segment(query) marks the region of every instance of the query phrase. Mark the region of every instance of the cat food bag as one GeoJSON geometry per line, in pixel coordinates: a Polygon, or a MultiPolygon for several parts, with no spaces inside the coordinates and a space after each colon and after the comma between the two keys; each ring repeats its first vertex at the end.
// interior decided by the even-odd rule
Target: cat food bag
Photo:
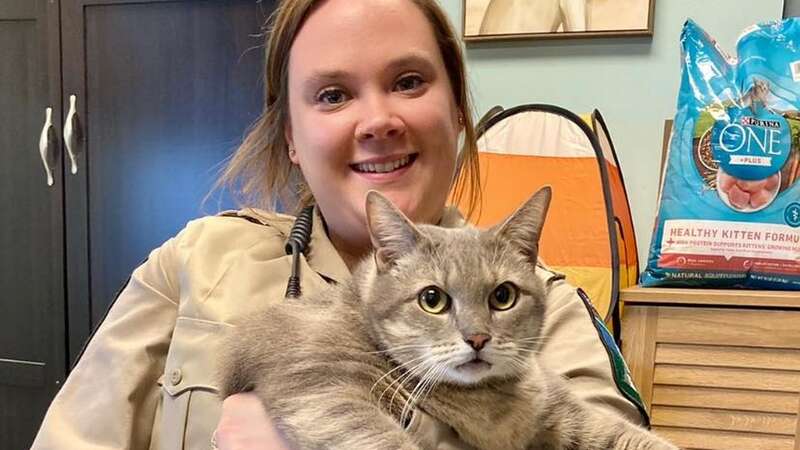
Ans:
{"type": "Polygon", "coordinates": [[[713,39],[691,20],[685,24],[681,38],[682,52],[682,74],[676,114],[661,186],[658,212],[646,270],[642,273],[641,284],[647,286],[739,287],[770,289],[800,289],[800,157],[800,19],[788,19],[754,25],[745,30],[736,45],[737,58],[726,55],[713,39]]]}

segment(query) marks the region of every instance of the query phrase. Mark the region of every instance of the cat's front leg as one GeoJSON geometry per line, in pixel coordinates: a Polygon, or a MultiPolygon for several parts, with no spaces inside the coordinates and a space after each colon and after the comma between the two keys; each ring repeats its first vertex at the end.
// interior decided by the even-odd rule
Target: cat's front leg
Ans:
{"type": "Polygon", "coordinates": [[[276,426],[286,435],[295,450],[350,450],[354,449],[373,450],[395,449],[404,450],[423,450],[420,446],[400,425],[394,418],[382,410],[365,396],[363,391],[331,386],[331,388],[293,398],[290,402],[280,401],[270,403],[262,397],[268,413],[275,418],[276,426]]]}
{"type": "MultiPolygon", "coordinates": [[[[438,386],[423,403],[422,407],[429,414],[452,427],[463,441],[476,448],[486,450],[525,450],[542,432],[543,410],[543,393],[538,386],[513,383],[496,383],[472,389],[449,385],[438,386]]],[[[541,446],[532,449],[542,450],[541,446]]]]}
{"type": "Polygon", "coordinates": [[[590,419],[580,426],[546,430],[533,443],[528,446],[526,450],[679,450],[677,447],[643,428],[626,422],[620,418],[607,416],[605,420],[599,420],[592,423],[590,419]]]}
{"type": "Polygon", "coordinates": [[[676,446],[644,428],[629,422],[625,419],[613,413],[602,411],[593,406],[585,404],[586,412],[585,421],[580,430],[573,435],[578,438],[579,445],[571,446],[565,446],[563,450],[624,450],[679,450],[676,446]]]}
{"type": "Polygon", "coordinates": [[[677,447],[644,428],[632,423],[613,411],[600,408],[574,396],[560,378],[549,378],[547,406],[546,411],[543,415],[542,433],[532,443],[527,450],[679,450],[677,447]]]}
{"type": "Polygon", "coordinates": [[[625,429],[619,435],[613,447],[614,450],[678,450],[678,447],[672,444],[660,437],[642,428],[637,427],[634,425],[625,423],[621,426],[625,429]]]}

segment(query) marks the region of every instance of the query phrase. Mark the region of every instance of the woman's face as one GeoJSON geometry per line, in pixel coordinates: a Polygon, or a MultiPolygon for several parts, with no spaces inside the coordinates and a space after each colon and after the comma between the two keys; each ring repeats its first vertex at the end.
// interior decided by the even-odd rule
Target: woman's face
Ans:
{"type": "Polygon", "coordinates": [[[301,169],[326,220],[331,237],[339,250],[354,252],[354,257],[368,245],[364,207],[366,193],[374,188],[384,194],[415,222],[435,222],[439,220],[454,176],[459,131],[459,114],[445,67],[431,26],[421,10],[408,0],[327,0],[309,16],[296,37],[290,52],[288,74],[290,120],[286,132],[288,142],[296,151],[291,158],[301,169]]]}

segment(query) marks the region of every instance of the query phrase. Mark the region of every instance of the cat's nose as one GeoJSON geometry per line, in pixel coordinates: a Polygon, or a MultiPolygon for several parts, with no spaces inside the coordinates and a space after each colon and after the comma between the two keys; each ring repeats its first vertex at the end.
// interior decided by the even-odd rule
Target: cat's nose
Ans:
{"type": "Polygon", "coordinates": [[[487,334],[474,334],[464,339],[474,350],[479,351],[485,346],[485,344],[491,340],[491,336],[487,334]]]}

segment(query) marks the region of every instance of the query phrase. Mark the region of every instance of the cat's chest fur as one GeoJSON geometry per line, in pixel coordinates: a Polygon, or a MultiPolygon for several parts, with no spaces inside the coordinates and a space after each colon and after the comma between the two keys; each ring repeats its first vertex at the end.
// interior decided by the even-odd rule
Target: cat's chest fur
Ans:
{"type": "Polygon", "coordinates": [[[546,411],[542,410],[549,402],[544,377],[531,361],[532,368],[523,380],[494,380],[485,384],[471,387],[443,384],[437,387],[419,406],[431,415],[453,427],[463,440],[477,448],[514,450],[527,448],[525,443],[534,441],[541,432],[534,424],[539,424],[546,411]]]}
{"type": "MultiPolygon", "coordinates": [[[[533,356],[525,363],[530,366],[523,379],[507,380],[494,380],[474,386],[466,386],[444,383],[438,384],[424,395],[420,395],[420,378],[411,376],[383,353],[376,342],[367,331],[371,319],[347,300],[335,299],[333,304],[319,310],[318,317],[325,317],[327,331],[339,330],[360,342],[351,348],[355,351],[349,353],[351,363],[340,365],[362,373],[349,375],[354,378],[365,375],[365,365],[370,365],[370,376],[364,379],[370,384],[369,392],[373,401],[399,421],[404,420],[403,413],[408,401],[410,407],[419,409],[453,428],[464,441],[477,448],[504,450],[527,449],[524,443],[533,441],[543,431],[530,424],[543,422],[537,418],[547,413],[543,409],[549,402],[546,377],[533,356]]],[[[334,344],[330,341],[323,345],[334,344]]]]}

